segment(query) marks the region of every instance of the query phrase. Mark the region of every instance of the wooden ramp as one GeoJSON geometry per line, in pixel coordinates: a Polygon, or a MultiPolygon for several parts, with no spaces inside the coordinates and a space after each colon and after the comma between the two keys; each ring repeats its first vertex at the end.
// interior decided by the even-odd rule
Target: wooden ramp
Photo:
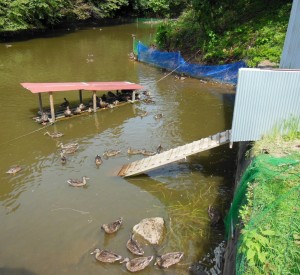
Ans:
{"type": "Polygon", "coordinates": [[[155,155],[124,165],[121,169],[118,174],[119,176],[126,177],[140,174],[158,167],[183,159],[188,156],[204,151],[208,150],[226,143],[229,143],[230,141],[231,130],[226,130],[226,131],[218,133],[212,136],[198,140],[193,142],[155,155]]]}

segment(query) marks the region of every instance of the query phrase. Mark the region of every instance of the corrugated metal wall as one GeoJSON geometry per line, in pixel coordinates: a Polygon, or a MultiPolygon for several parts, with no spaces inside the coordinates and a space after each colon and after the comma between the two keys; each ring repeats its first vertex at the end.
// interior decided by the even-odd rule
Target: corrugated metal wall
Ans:
{"type": "Polygon", "coordinates": [[[300,53],[299,55],[300,47],[300,0],[294,0],[293,3],[289,21],[288,29],[286,35],[284,46],[281,58],[280,64],[280,68],[296,69],[300,69],[300,53]]]}
{"type": "Polygon", "coordinates": [[[280,123],[283,119],[287,119],[292,115],[300,117],[300,71],[267,70],[244,68],[239,70],[238,80],[233,117],[232,128],[231,142],[248,141],[253,141],[258,140],[272,129],[276,123],[280,123]]]}

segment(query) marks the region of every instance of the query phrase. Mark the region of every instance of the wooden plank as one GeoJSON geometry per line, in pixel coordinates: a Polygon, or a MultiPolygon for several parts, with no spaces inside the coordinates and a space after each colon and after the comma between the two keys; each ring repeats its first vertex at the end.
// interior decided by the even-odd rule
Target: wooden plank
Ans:
{"type": "Polygon", "coordinates": [[[231,130],[226,130],[226,131],[218,133],[215,135],[200,139],[200,140],[174,148],[156,155],[148,157],[123,166],[118,175],[125,177],[140,174],[153,169],[161,166],[167,164],[177,161],[186,157],[187,156],[201,152],[218,146],[222,144],[229,143],[230,139],[231,130]]]}

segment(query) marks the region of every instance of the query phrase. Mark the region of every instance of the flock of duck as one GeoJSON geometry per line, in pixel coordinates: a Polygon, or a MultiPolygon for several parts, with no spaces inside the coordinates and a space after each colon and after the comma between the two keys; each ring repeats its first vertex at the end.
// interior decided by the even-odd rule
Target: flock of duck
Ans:
{"type": "MultiPolygon", "coordinates": [[[[148,266],[153,260],[155,256],[144,256],[144,251],[138,241],[134,239],[134,234],[132,233],[126,244],[127,249],[134,255],[139,256],[132,259],[125,258],[109,250],[96,248],[91,254],[95,256],[95,260],[106,263],[115,263],[113,262],[125,263],[126,267],[130,272],[134,272],[142,270],[148,266]]],[[[171,252],[160,256],[156,256],[155,262],[154,264],[161,268],[167,268],[179,262],[183,256],[183,252],[171,252]]],[[[64,144],[61,142],[57,142],[57,147],[60,148],[60,155],[61,163],[65,164],[67,161],[66,155],[75,153],[79,147],[79,143],[70,143],[64,144]]],[[[151,156],[163,152],[163,148],[160,144],[155,151],[149,151],[145,149],[134,149],[130,147],[126,150],[128,155],[134,155],[141,154],[145,156],[151,156]]],[[[112,234],[117,232],[123,223],[123,218],[120,218],[115,221],[107,224],[103,224],[101,227],[105,232],[107,234],[112,234]]],[[[99,167],[103,162],[103,158],[106,159],[116,156],[121,153],[121,150],[106,150],[101,157],[98,153],[94,161],[96,166],[99,167]]],[[[64,112],[65,116],[70,116],[74,114],[78,114],[87,107],[81,104],[73,111],[70,110],[69,103],[66,98],[63,99],[66,101],[59,106],[66,108],[64,112]]],[[[221,220],[220,212],[212,206],[208,206],[208,214],[212,225],[216,225],[221,220]]],[[[97,106],[101,108],[111,107],[108,105],[118,104],[118,100],[110,101],[116,98],[111,93],[109,104],[106,97],[97,98],[97,106]]],[[[67,182],[70,186],[77,187],[81,187],[86,185],[89,178],[83,175],[82,179],[68,179],[67,182]]],[[[47,131],[43,134],[55,139],[62,137],[64,134],[60,132],[51,132],[47,131]]],[[[17,165],[10,168],[6,173],[13,175],[22,170],[22,167],[17,165]]],[[[147,111],[142,111],[138,114],[142,117],[148,115],[147,111]]],[[[161,119],[164,114],[157,114],[153,117],[156,119],[161,119]]],[[[49,117],[41,118],[42,120],[49,121],[49,117]]],[[[146,102],[152,103],[152,99],[146,99],[146,102]]],[[[130,100],[128,98],[124,100],[130,100]]]]}
{"type": "MultiPolygon", "coordinates": [[[[129,90],[125,90],[114,93],[110,91],[106,94],[104,94],[100,97],[96,96],[96,108],[114,108],[119,104],[123,102],[133,102],[132,95],[133,91],[129,90]]],[[[80,103],[76,108],[72,108],[69,101],[64,97],[64,102],[59,105],[60,109],[60,113],[61,111],[65,117],[69,117],[80,114],[84,112],[93,113],[93,99],[89,100],[86,104],[80,103]]],[[[38,112],[39,117],[33,118],[39,123],[46,125],[49,121],[51,124],[51,115],[49,109],[48,111],[38,112]]],[[[154,102],[150,97],[150,93],[147,91],[142,91],[142,95],[147,96],[141,100],[147,104],[154,103],[154,102]]],[[[134,101],[141,99],[140,93],[136,92],[134,101]]],[[[147,112],[143,112],[142,116],[147,115],[147,112]]]]}
{"type": "MultiPolygon", "coordinates": [[[[96,248],[90,255],[95,255],[95,260],[106,263],[112,263],[119,262],[120,264],[125,263],[127,269],[131,272],[135,272],[140,271],[146,268],[151,263],[154,258],[154,255],[148,256],[144,256],[144,251],[141,245],[133,238],[135,234],[131,233],[130,237],[126,244],[127,249],[134,255],[139,257],[137,257],[130,259],[128,257],[124,257],[118,254],[108,250],[96,248]]],[[[184,254],[183,252],[168,252],[170,253],[163,254],[156,257],[154,265],[156,265],[160,268],[167,268],[178,263],[183,258],[184,254]]],[[[112,234],[118,231],[124,221],[122,217],[108,224],[104,224],[100,227],[102,228],[106,234],[112,234]]]]}

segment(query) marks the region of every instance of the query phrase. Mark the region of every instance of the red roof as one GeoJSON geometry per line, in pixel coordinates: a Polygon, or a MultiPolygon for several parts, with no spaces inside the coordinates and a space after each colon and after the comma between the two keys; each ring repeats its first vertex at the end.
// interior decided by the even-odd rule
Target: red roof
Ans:
{"type": "Polygon", "coordinates": [[[127,90],[134,90],[143,89],[144,87],[138,84],[133,83],[129,82],[69,82],[65,83],[21,83],[22,86],[27,89],[33,93],[53,92],[64,91],[82,90],[103,91],[127,90]]]}

